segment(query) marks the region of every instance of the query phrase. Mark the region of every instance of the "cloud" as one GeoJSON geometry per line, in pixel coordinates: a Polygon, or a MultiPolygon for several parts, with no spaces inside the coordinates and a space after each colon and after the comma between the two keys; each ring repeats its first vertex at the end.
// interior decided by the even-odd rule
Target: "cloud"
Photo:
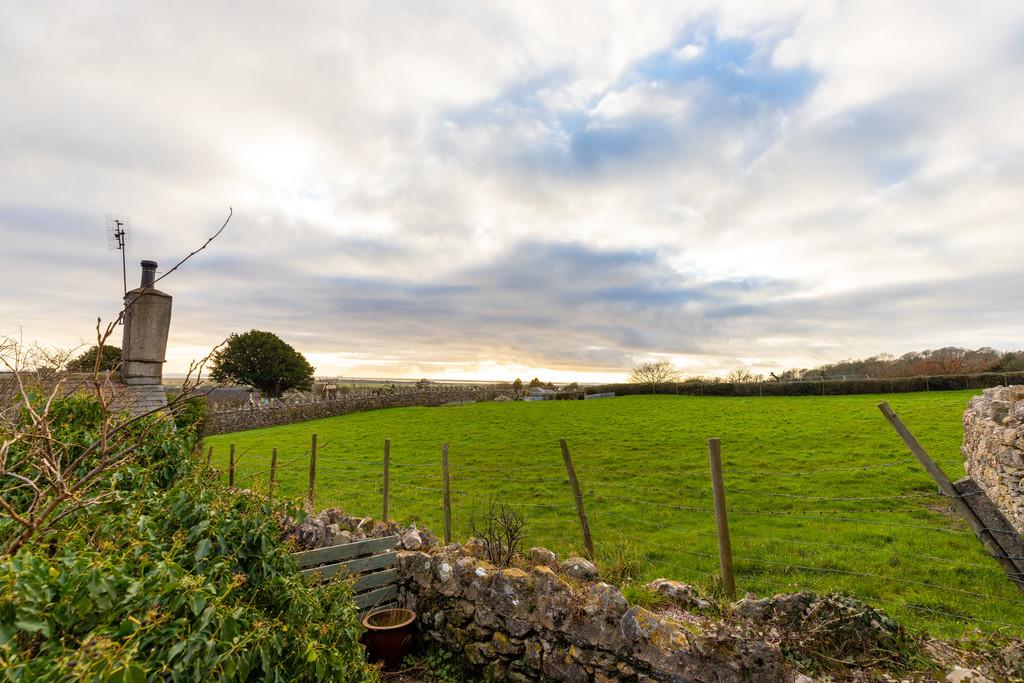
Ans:
{"type": "Polygon", "coordinates": [[[515,8],[435,2],[398,7],[369,3],[248,4],[246,13],[209,3],[157,7],[110,1],[62,7],[14,3],[0,8],[0,85],[11,96],[0,111],[0,321],[46,343],[69,345],[88,338],[96,316],[115,311],[121,290],[119,256],[106,251],[102,219],[107,212],[129,214],[136,229],[131,261],[147,256],[169,264],[217,229],[230,203],[237,213],[225,236],[167,283],[175,298],[171,371],[230,332],[258,326],[291,335],[328,372],[405,375],[490,374],[537,370],[616,377],[641,357],[673,357],[711,373],[742,362],[774,367],[951,343],[1015,347],[1024,332],[1006,292],[1019,291],[1024,133],[1017,121],[1024,104],[1020,42],[1024,13],[1014,2],[972,7],[916,1],[884,6],[794,2],[600,3],[583,12],[573,3],[518,3],[515,8]]]}

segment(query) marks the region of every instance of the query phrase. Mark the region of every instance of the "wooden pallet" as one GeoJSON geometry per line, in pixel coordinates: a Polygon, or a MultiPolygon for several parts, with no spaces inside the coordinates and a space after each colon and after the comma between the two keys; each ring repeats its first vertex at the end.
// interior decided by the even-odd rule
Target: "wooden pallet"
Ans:
{"type": "Polygon", "coordinates": [[[400,538],[396,535],[359,541],[306,551],[293,553],[303,575],[310,581],[321,582],[337,577],[355,578],[354,589],[356,606],[360,611],[392,606],[398,595],[397,545],[400,538]]]}

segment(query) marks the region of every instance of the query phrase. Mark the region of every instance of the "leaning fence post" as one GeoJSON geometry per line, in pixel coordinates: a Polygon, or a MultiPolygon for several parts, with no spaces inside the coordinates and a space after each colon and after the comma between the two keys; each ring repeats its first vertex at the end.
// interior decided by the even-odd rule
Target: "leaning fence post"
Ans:
{"type": "Polygon", "coordinates": [[[307,497],[307,503],[310,512],[313,512],[316,474],[317,444],[317,435],[312,433],[310,462],[309,469],[309,485],[307,497]]]}
{"type": "Polygon", "coordinates": [[[206,464],[209,467],[211,464],[212,458],[213,448],[214,447],[210,446],[207,453],[206,464]]]}
{"type": "MultiPolygon", "coordinates": [[[[1021,568],[1017,566],[1012,555],[1005,550],[993,532],[999,530],[990,528],[980,519],[975,511],[942,470],[931,458],[929,454],[913,435],[899,417],[886,402],[880,402],[877,406],[887,420],[904,442],[913,455],[938,485],[941,494],[948,497],[992,557],[997,561],[1020,592],[1024,593],[1024,582],[1020,581],[1021,568]]],[[[1009,530],[1011,538],[1016,538],[1016,534],[1009,530]]]]}
{"type": "Polygon", "coordinates": [[[233,487],[235,480],[235,444],[230,444],[229,461],[229,486],[233,487]]]}
{"type": "Polygon", "coordinates": [[[276,485],[277,469],[277,449],[273,447],[272,451],[269,486],[268,493],[268,502],[272,503],[273,499],[274,489],[276,485]]]}
{"type": "Polygon", "coordinates": [[[710,467],[713,490],[715,515],[719,550],[720,566],[725,593],[731,599],[735,599],[736,595],[732,555],[728,524],[724,485],[720,451],[720,440],[711,437],[708,441],[710,467]]]}
{"type": "Polygon", "coordinates": [[[594,561],[595,557],[595,552],[588,520],[585,511],[582,493],[574,469],[566,440],[563,437],[559,442],[568,476],[574,493],[575,503],[580,521],[584,545],[588,560],[594,561]]]}
{"type": "Polygon", "coordinates": [[[390,448],[391,442],[390,438],[386,438],[384,442],[383,488],[382,491],[382,521],[388,522],[389,492],[389,478],[390,448]]]}
{"type": "Polygon", "coordinates": [[[450,490],[448,452],[448,444],[444,443],[442,447],[443,488],[444,528],[444,541],[447,546],[451,543],[451,513],[450,490]]]}

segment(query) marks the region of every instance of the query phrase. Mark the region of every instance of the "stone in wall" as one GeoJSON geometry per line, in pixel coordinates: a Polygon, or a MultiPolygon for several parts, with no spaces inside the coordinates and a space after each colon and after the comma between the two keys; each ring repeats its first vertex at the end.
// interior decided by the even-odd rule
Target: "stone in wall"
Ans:
{"type": "Polygon", "coordinates": [[[434,547],[437,543],[437,537],[428,529],[417,529],[415,523],[405,528],[392,521],[386,522],[368,517],[353,516],[333,507],[304,518],[301,522],[288,518],[281,519],[284,538],[293,540],[297,550],[310,550],[369,539],[395,535],[399,536],[399,547],[407,550],[426,549],[434,547]]]}
{"type": "Polygon", "coordinates": [[[966,473],[980,486],[1018,532],[1024,533],[1024,493],[1021,489],[1021,483],[1024,478],[1024,385],[985,389],[982,395],[973,398],[963,416],[964,435],[962,448],[966,473]]]}

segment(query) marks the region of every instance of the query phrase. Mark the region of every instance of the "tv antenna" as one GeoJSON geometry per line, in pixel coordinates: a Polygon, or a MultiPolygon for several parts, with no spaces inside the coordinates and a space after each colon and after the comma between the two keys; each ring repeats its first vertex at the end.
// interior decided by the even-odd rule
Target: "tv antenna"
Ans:
{"type": "Polygon", "coordinates": [[[106,226],[107,230],[108,246],[111,251],[121,251],[124,296],[126,296],[127,292],[126,263],[126,248],[131,242],[130,229],[131,231],[131,221],[129,217],[108,214],[106,218],[106,226]]]}

